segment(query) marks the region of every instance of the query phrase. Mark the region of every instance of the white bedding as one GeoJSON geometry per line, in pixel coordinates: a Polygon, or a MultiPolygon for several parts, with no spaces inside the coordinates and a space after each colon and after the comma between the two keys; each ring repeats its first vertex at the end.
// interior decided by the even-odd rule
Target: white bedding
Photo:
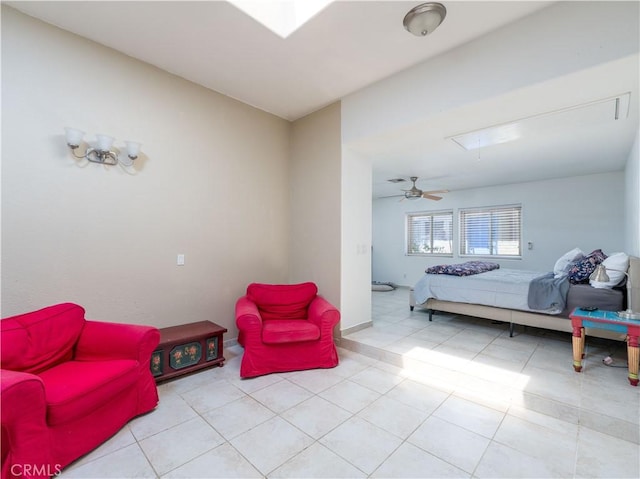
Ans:
{"type": "Polygon", "coordinates": [[[432,298],[447,301],[486,305],[510,309],[540,312],[550,314],[557,314],[561,312],[558,308],[546,310],[534,310],[528,307],[528,300],[529,284],[534,278],[547,274],[543,272],[507,269],[502,268],[487,272],[468,276],[457,276],[442,274],[426,274],[414,285],[414,293],[417,304],[421,304],[432,298]]]}

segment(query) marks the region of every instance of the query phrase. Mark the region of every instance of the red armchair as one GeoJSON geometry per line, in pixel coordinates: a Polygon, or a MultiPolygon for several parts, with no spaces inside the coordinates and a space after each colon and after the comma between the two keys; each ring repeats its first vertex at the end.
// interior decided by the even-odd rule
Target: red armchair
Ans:
{"type": "Polygon", "coordinates": [[[339,360],[333,337],[333,329],[340,319],[340,312],[321,296],[317,294],[317,286],[313,283],[308,282],[294,285],[273,285],[253,283],[248,286],[246,295],[238,299],[235,310],[236,322],[239,332],[238,341],[244,348],[240,374],[244,378],[257,376],[275,372],[281,372],[320,368],[331,368],[336,366],[339,360]]]}
{"type": "Polygon", "coordinates": [[[159,331],[153,327],[84,320],[84,308],[70,302],[0,320],[0,329],[2,348],[0,352],[1,436],[1,479],[22,477],[37,478],[54,476],[65,466],[96,447],[113,435],[132,418],[155,408],[158,398],[155,382],[150,372],[150,355],[159,342],[159,331]]]}

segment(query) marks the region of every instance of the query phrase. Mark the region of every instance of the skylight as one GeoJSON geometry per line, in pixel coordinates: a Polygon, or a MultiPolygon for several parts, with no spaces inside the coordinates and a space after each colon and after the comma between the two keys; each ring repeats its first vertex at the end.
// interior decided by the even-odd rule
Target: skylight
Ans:
{"type": "Polygon", "coordinates": [[[286,38],[309,20],[334,0],[227,0],[233,5],[281,37],[286,38]]]}
{"type": "Polygon", "coordinates": [[[593,101],[557,110],[531,116],[512,122],[498,125],[447,138],[459,145],[467,151],[482,148],[512,141],[525,137],[533,138],[559,131],[565,126],[581,127],[602,124],[612,121],[617,121],[628,117],[630,97],[630,93],[626,92],[617,96],[593,101]]]}

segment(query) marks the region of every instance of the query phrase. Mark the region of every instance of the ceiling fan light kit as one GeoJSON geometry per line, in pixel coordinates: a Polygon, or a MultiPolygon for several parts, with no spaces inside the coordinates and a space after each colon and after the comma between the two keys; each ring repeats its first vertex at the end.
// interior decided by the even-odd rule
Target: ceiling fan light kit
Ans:
{"type": "Polygon", "coordinates": [[[406,192],[405,193],[405,198],[409,200],[416,200],[421,198],[422,197],[421,194],[415,194],[417,193],[412,191],[408,191],[406,192]]]}
{"type": "Polygon", "coordinates": [[[446,9],[443,4],[438,3],[428,2],[417,6],[411,9],[404,17],[403,22],[405,29],[414,35],[422,37],[431,33],[442,23],[446,16],[446,9]]]}
{"type": "Polygon", "coordinates": [[[434,195],[433,193],[447,193],[449,190],[442,190],[424,191],[416,187],[416,182],[419,177],[413,176],[409,178],[413,182],[412,188],[408,190],[404,190],[404,199],[415,200],[422,198],[431,200],[438,201],[442,199],[442,197],[434,195]]]}

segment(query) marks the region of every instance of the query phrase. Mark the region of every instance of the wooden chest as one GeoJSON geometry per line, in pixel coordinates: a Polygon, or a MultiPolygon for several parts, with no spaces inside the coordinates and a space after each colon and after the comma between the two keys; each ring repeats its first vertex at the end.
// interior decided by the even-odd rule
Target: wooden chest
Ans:
{"type": "Polygon", "coordinates": [[[158,382],[217,365],[223,366],[224,361],[223,350],[223,334],[227,332],[226,329],[210,321],[201,321],[192,323],[160,329],[160,343],[151,356],[150,369],[157,383],[158,382]]]}

